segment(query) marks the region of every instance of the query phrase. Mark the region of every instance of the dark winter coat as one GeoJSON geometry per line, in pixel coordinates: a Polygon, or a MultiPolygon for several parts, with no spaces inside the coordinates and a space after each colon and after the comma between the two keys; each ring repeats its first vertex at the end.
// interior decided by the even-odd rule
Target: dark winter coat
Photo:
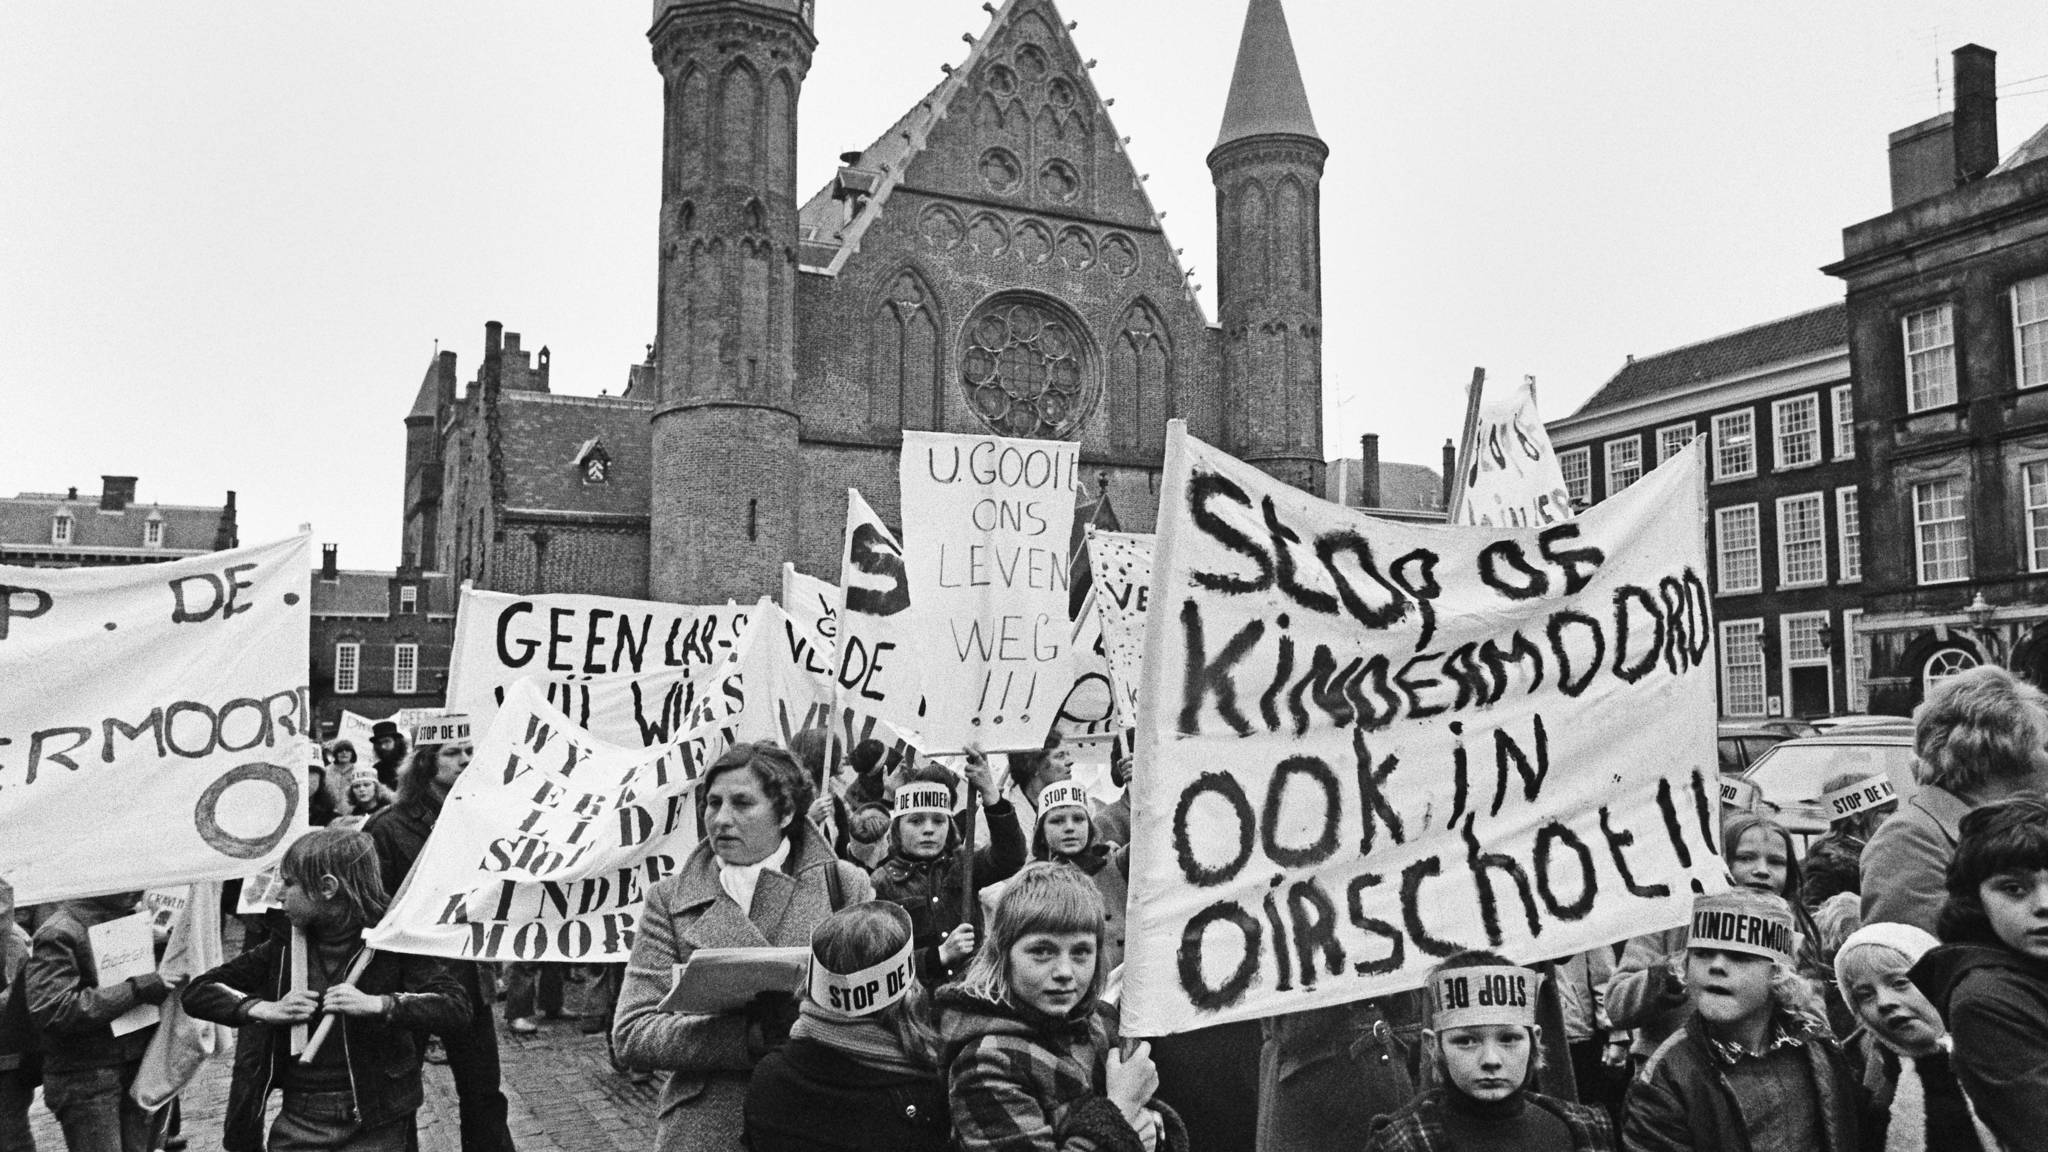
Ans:
{"type": "MultiPolygon", "coordinates": [[[[1622,1141],[1628,1152],[1750,1152],[1749,1127],[1732,1088],[1707,1043],[1705,1022],[1695,1013],[1660,1045],[1628,1090],[1622,1141]]],[[[1832,1039],[1809,1032],[1796,1052],[1808,1062],[1817,1091],[1816,1110],[1823,1132],[1823,1145],[1815,1152],[1859,1152],[1866,1096],[1848,1062],[1832,1039]]]]}
{"type": "Polygon", "coordinates": [[[133,907],[118,907],[104,899],[64,902],[34,935],[31,954],[22,973],[29,1017],[43,1054],[45,1072],[62,1072],[124,1065],[142,1058],[155,1031],[154,1024],[117,1037],[111,1031],[111,1022],[141,1003],[162,1004],[169,989],[154,971],[100,988],[88,934],[90,927],[133,913],[133,907]]]}
{"type": "MultiPolygon", "coordinates": [[[[936,993],[942,1042],[941,1065],[948,1070],[950,1115],[961,1147],[985,1152],[1144,1152],[1140,1136],[1106,1094],[1106,1060],[1115,1042],[1114,1010],[1099,1003],[1080,1018],[1053,1019],[1032,1011],[989,1002],[953,985],[936,993]]],[[[1160,1152],[1187,1152],[1187,1136],[1177,1113],[1156,1098],[1151,1105],[1164,1120],[1160,1152]]]]}
{"type": "MultiPolygon", "coordinates": [[[[354,984],[363,994],[395,998],[389,1018],[339,1016],[327,1042],[343,1044],[358,1115],[366,1128],[410,1116],[423,1104],[421,1057],[414,1032],[459,1033],[472,1019],[469,999],[444,961],[401,953],[379,952],[354,984]]],[[[260,1130],[266,1100],[289,1060],[289,1027],[254,1022],[248,1011],[256,1002],[281,1000],[289,986],[288,937],[274,938],[195,978],[183,993],[183,1006],[192,1018],[237,1026],[237,1077],[232,1083],[225,1127],[230,1131],[260,1130]]]]}
{"type": "Polygon", "coordinates": [[[764,1057],[755,1068],[745,1099],[745,1134],[751,1152],[942,1152],[951,1147],[945,1085],[936,1071],[922,1076],[878,1068],[805,1036],[764,1057]]]}
{"type": "MultiPolygon", "coordinates": [[[[935,987],[948,977],[938,959],[939,943],[960,921],[967,872],[960,851],[950,839],[945,849],[928,861],[913,860],[894,850],[871,875],[877,898],[902,905],[911,916],[919,975],[928,987],[935,987]]],[[[990,842],[976,850],[973,857],[974,894],[1015,874],[1024,864],[1025,841],[1012,804],[1005,799],[985,807],[990,842]]]]}
{"type": "MultiPolygon", "coordinates": [[[[1378,1118],[1366,1146],[1367,1152],[1455,1152],[1444,1125],[1444,1088],[1426,1091],[1396,1113],[1378,1118]]],[[[1524,1097],[1530,1106],[1541,1108],[1561,1119],[1571,1134],[1572,1146],[1578,1152],[1610,1152],[1618,1147],[1611,1121],[1604,1110],[1530,1092],[1524,1097]]]]}
{"type": "MultiPolygon", "coordinates": [[[[415,797],[391,804],[371,816],[361,830],[370,836],[377,850],[380,872],[386,893],[395,898],[403,881],[422,851],[440,812],[440,801],[415,797]]],[[[478,992],[472,1001],[472,1011],[485,1011],[496,999],[497,987],[495,965],[475,962],[478,992]]]]}
{"type": "Polygon", "coordinates": [[[2013,1149],[2038,1148],[2048,1136],[2048,964],[1985,941],[1946,944],[1929,952],[1911,969],[1910,977],[1946,1020],[1954,1040],[1953,1067],[1979,1117],[2003,1146],[2013,1149]]]}

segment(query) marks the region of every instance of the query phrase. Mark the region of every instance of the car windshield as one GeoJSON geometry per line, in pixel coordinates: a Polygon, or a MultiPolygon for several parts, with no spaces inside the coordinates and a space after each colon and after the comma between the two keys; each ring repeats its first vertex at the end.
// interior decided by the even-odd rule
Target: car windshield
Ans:
{"type": "Polygon", "coordinates": [[[1786,743],[1775,746],[1757,761],[1747,778],[1757,784],[1766,798],[1779,805],[1814,802],[1824,793],[1827,782],[1841,776],[1867,777],[1883,771],[1903,798],[1913,792],[1913,748],[1906,744],[1858,744],[1786,743]]]}

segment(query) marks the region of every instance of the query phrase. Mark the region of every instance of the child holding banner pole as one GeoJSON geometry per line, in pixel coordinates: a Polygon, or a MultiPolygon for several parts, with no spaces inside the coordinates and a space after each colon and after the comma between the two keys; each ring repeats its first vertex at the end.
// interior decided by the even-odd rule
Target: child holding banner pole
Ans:
{"type": "Polygon", "coordinates": [[[451,1032],[468,1025],[471,1011],[460,986],[442,961],[420,956],[372,952],[362,944],[362,932],[381,918],[387,904],[371,839],[355,829],[324,829],[311,832],[290,846],[281,865],[284,910],[295,931],[278,935],[194,979],[183,1000],[193,1018],[238,1026],[238,1057],[230,1094],[228,1126],[259,1127],[270,1090],[280,1089],[284,1102],[267,1140],[269,1152],[320,1149],[403,1152],[414,1144],[414,1116],[424,1100],[418,1031],[451,1032]],[[296,1034],[317,1018],[315,1037],[299,1048],[296,1034]]]}
{"type": "Polygon", "coordinates": [[[926,986],[935,988],[957,971],[976,950],[976,935],[970,910],[983,888],[1010,878],[1024,863],[1026,843],[1012,803],[996,794],[987,761],[978,751],[969,750],[966,776],[971,797],[965,819],[955,819],[955,775],[936,764],[921,764],[909,771],[897,789],[893,805],[889,855],[871,875],[878,898],[903,906],[912,920],[919,976],[926,986]],[[975,824],[972,808],[977,801],[987,822],[991,843],[977,850],[972,842],[975,824]]]}

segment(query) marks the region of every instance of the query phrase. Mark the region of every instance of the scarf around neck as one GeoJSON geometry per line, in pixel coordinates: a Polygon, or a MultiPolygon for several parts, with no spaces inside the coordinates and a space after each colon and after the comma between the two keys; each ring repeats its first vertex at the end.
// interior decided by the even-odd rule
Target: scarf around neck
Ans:
{"type": "Polygon", "coordinates": [[[763,871],[780,868],[791,854],[791,842],[786,836],[776,849],[760,861],[749,865],[735,865],[718,858],[718,879],[722,888],[735,902],[744,913],[751,913],[751,903],[763,871]]]}
{"type": "Polygon", "coordinates": [[[896,1034],[884,1025],[878,1016],[857,1017],[832,1010],[806,997],[800,1008],[799,1018],[791,1030],[791,1038],[807,1038],[871,1067],[906,1075],[929,1075],[936,1069],[930,1057],[919,1058],[905,1052],[896,1034]]]}

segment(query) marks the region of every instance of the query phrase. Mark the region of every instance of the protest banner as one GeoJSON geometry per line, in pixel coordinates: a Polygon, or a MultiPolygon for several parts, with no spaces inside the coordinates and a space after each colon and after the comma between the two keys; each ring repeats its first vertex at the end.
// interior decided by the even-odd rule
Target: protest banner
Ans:
{"type": "MultiPolygon", "coordinates": [[[[1523,382],[1507,394],[1479,404],[1460,459],[1460,497],[1450,517],[1452,523],[1489,526],[1527,526],[1552,524],[1573,518],[1573,511],[1557,457],[1537,410],[1533,377],[1524,377],[1523,382]]],[[[1484,387],[1476,377],[1474,387],[1484,387]]]]}
{"type": "Polygon", "coordinates": [[[256,871],[276,858],[305,823],[305,743],[308,739],[310,537],[148,565],[59,569],[0,567],[0,830],[0,871],[23,905],[200,881],[256,871]]]}
{"type": "Polygon", "coordinates": [[[583,727],[614,743],[647,746],[663,743],[694,721],[704,697],[705,672],[731,656],[747,623],[748,606],[691,606],[584,594],[515,595],[462,588],[448,676],[447,708],[470,715],[478,730],[486,729],[510,685],[523,677],[539,677],[548,699],[583,727]]]}
{"type": "Polygon", "coordinates": [[[1693,895],[1726,887],[1718,846],[1716,688],[1697,446],[1582,518],[1542,528],[1472,528],[1385,521],[1313,498],[1188,436],[1176,421],[1167,448],[1142,686],[1123,998],[1126,1035],[1157,1035],[1414,989],[1444,956],[1481,947],[1523,963],[1576,952],[1684,922],[1693,895]]]}
{"type": "Polygon", "coordinates": [[[1132,728],[1137,722],[1137,691],[1141,676],[1146,614],[1149,603],[1154,542],[1153,535],[1090,530],[1087,537],[1096,610],[1101,617],[1101,636],[1109,681],[1122,724],[1132,728]]]}
{"type": "Polygon", "coordinates": [[[990,751],[1039,748],[1072,681],[1069,665],[1069,549],[1075,506],[1076,443],[906,430],[900,464],[905,560],[915,598],[910,610],[918,656],[925,669],[926,713],[921,731],[931,749],[953,750],[977,744],[990,751]]]}
{"type": "Polygon", "coordinates": [[[841,596],[839,587],[818,578],[797,571],[792,563],[783,564],[781,607],[792,619],[804,644],[798,658],[818,676],[831,677],[837,666],[837,635],[841,596]]]}
{"type": "Polygon", "coordinates": [[[848,489],[848,511],[842,553],[841,585],[845,601],[839,624],[838,688],[843,702],[860,708],[901,732],[916,733],[922,725],[923,679],[911,633],[912,588],[901,544],[855,489],[848,489]]]}
{"type": "Polygon", "coordinates": [[[547,701],[538,679],[516,681],[451,792],[404,889],[365,941],[372,948],[454,959],[623,962],[628,958],[647,889],[680,867],[699,840],[694,791],[699,775],[732,741],[732,731],[716,722],[657,748],[623,747],[599,740],[547,701]]]}
{"type": "Polygon", "coordinates": [[[1070,753],[1075,777],[1090,785],[1092,793],[1099,787],[1114,790],[1107,780],[1112,744],[1124,727],[1117,714],[1109,673],[1100,616],[1095,609],[1095,589],[1089,589],[1080,614],[1073,622],[1073,632],[1069,647],[1071,683],[1056,712],[1052,727],[1070,753]]]}
{"type": "Polygon", "coordinates": [[[740,741],[768,741],[786,746],[796,733],[808,728],[828,728],[847,750],[872,737],[900,753],[904,746],[918,747],[916,734],[903,732],[867,710],[860,697],[835,692],[832,674],[805,659],[810,648],[800,624],[766,597],[750,611],[750,622],[730,671],[731,685],[722,691],[725,698],[739,701],[731,721],[740,741]]]}

